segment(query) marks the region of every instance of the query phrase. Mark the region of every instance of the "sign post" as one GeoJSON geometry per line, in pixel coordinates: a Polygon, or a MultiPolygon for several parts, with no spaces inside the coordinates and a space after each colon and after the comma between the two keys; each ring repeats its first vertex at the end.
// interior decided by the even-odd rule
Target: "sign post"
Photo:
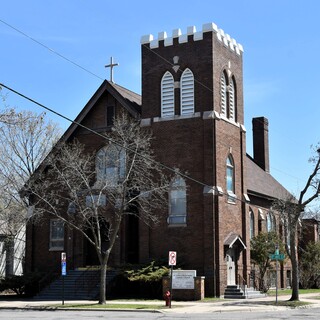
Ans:
{"type": "Polygon", "coordinates": [[[66,254],[67,253],[63,252],[61,254],[61,267],[62,283],[62,305],[64,305],[64,278],[67,274],[66,269],[66,254]]]}
{"type": "Polygon", "coordinates": [[[278,302],[278,261],[283,261],[285,257],[285,255],[279,253],[279,250],[276,246],[275,252],[274,254],[270,254],[269,257],[271,260],[275,260],[276,262],[276,305],[278,302]]]}
{"type": "Polygon", "coordinates": [[[169,251],[169,266],[171,266],[171,270],[170,285],[170,291],[169,304],[169,308],[171,308],[172,292],[172,288],[173,272],[173,266],[176,266],[177,256],[177,252],[173,251],[169,251]]]}

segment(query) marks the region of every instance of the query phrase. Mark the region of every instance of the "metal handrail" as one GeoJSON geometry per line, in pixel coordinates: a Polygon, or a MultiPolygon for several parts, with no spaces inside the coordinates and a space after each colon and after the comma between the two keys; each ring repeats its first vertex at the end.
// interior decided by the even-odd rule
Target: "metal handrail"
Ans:
{"type": "Polygon", "coordinates": [[[74,288],[76,294],[76,290],[80,290],[84,288],[87,290],[87,294],[88,294],[93,290],[96,285],[96,281],[92,281],[92,277],[88,277],[88,272],[97,271],[101,269],[93,266],[89,266],[91,267],[88,267],[84,270],[81,273],[74,281],[74,288]]]}
{"type": "Polygon", "coordinates": [[[245,297],[247,297],[246,282],[246,281],[239,273],[238,275],[238,284],[239,288],[241,288],[244,293],[245,297]]]}

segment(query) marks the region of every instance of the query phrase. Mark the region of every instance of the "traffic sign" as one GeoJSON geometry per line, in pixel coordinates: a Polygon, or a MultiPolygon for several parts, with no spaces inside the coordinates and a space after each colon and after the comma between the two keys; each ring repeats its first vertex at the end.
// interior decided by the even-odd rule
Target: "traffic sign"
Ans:
{"type": "Polygon", "coordinates": [[[177,261],[177,253],[174,251],[169,251],[169,266],[175,266],[177,261]]]}

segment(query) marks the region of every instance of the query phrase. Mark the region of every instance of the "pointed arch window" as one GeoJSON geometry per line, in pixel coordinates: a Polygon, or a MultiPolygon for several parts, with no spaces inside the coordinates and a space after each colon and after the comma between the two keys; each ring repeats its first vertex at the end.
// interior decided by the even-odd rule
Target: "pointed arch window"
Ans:
{"type": "Polygon", "coordinates": [[[267,214],[266,221],[267,232],[277,231],[276,230],[276,224],[274,215],[270,212],[267,214]]]}
{"type": "Polygon", "coordinates": [[[168,70],[163,76],[161,82],[161,117],[170,117],[174,116],[174,79],[172,75],[168,70]]]}
{"type": "Polygon", "coordinates": [[[236,121],[236,85],[234,77],[228,78],[228,77],[225,71],[221,74],[220,82],[221,110],[221,115],[225,117],[231,121],[234,122],[236,121]]]}
{"type": "Polygon", "coordinates": [[[125,149],[115,145],[110,145],[103,148],[98,151],[96,157],[96,176],[97,182],[102,182],[108,186],[113,187],[117,185],[120,181],[124,179],[125,175],[125,149]]]}
{"type": "Polygon", "coordinates": [[[221,113],[223,116],[227,116],[227,78],[225,72],[222,72],[221,78],[220,81],[220,85],[221,103],[221,113]]]}
{"type": "Polygon", "coordinates": [[[168,224],[182,225],[186,225],[187,204],[186,197],[186,184],[184,179],[180,176],[176,176],[171,183],[169,194],[169,211],[168,224]]]}
{"type": "Polygon", "coordinates": [[[235,121],[235,104],[236,100],[235,93],[235,82],[233,77],[232,76],[229,86],[229,100],[228,117],[231,121],[235,121]]]}
{"type": "Polygon", "coordinates": [[[230,154],[227,159],[226,164],[226,187],[228,195],[228,201],[231,202],[235,202],[236,197],[235,192],[235,178],[234,161],[232,155],[230,154]]]}
{"type": "Polygon", "coordinates": [[[250,231],[250,239],[252,239],[254,237],[255,233],[255,226],[254,211],[253,213],[252,209],[250,209],[249,214],[250,231]]]}
{"type": "Polygon", "coordinates": [[[187,68],[182,74],[181,79],[181,115],[192,114],[194,113],[194,76],[191,70],[187,68]]]}

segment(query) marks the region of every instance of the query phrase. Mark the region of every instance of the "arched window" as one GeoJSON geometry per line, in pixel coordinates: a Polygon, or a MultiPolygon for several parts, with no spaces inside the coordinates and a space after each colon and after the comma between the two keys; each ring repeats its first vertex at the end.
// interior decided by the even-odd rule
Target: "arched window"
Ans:
{"type": "Polygon", "coordinates": [[[228,193],[229,191],[233,193],[235,192],[234,177],[234,163],[232,155],[229,155],[226,162],[226,185],[228,193]]]}
{"type": "Polygon", "coordinates": [[[234,122],[236,121],[236,85],[234,77],[228,78],[228,77],[225,71],[221,74],[220,82],[221,110],[221,115],[225,117],[234,122]]]}
{"type": "Polygon", "coordinates": [[[276,231],[276,224],[274,215],[270,212],[267,215],[266,219],[267,231],[267,232],[276,231]]]}
{"type": "Polygon", "coordinates": [[[102,182],[108,186],[112,187],[117,185],[125,176],[125,150],[118,146],[114,145],[110,145],[103,148],[98,151],[96,157],[96,178],[98,182],[102,182]]]}
{"type": "Polygon", "coordinates": [[[221,113],[223,116],[227,116],[227,77],[224,71],[221,76],[220,83],[221,104],[221,113]]]}
{"type": "Polygon", "coordinates": [[[191,70],[187,68],[182,74],[181,79],[181,115],[192,114],[194,113],[194,76],[191,70]]]}
{"type": "Polygon", "coordinates": [[[161,117],[170,117],[174,116],[174,79],[172,75],[169,71],[167,71],[162,78],[161,83],[161,117]]]}
{"type": "Polygon", "coordinates": [[[255,223],[254,214],[251,208],[249,212],[250,228],[250,239],[252,239],[254,237],[255,233],[255,223]]]}
{"type": "Polygon", "coordinates": [[[168,224],[181,224],[185,225],[186,223],[187,206],[186,195],[186,184],[184,180],[181,176],[176,176],[171,183],[169,194],[169,213],[168,224]]]}
{"type": "Polygon", "coordinates": [[[229,102],[228,113],[228,117],[231,121],[235,121],[235,117],[236,107],[235,105],[236,101],[235,92],[236,94],[235,86],[235,82],[233,77],[232,76],[229,86],[229,102]]]}
{"type": "Polygon", "coordinates": [[[267,232],[270,232],[271,230],[271,220],[269,212],[266,217],[266,224],[267,232]]]}

